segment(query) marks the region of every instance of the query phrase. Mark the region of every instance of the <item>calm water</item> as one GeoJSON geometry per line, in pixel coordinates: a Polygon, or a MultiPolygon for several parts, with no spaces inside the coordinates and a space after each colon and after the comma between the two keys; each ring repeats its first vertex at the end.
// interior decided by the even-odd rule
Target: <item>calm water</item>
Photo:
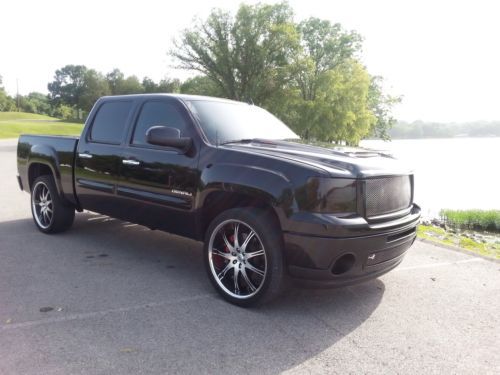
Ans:
{"type": "Polygon", "coordinates": [[[488,209],[500,209],[500,138],[452,138],[446,139],[395,140],[390,142],[374,140],[366,140],[361,142],[361,146],[381,150],[386,150],[399,159],[404,161],[415,169],[415,202],[421,206],[425,216],[436,216],[441,208],[448,208],[467,209],[471,208],[488,209]]]}

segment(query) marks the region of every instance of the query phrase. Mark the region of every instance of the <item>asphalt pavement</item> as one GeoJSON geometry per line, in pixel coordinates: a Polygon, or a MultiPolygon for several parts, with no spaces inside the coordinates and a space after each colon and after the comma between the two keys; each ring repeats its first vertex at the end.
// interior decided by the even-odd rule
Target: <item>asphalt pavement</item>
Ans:
{"type": "Polygon", "coordinates": [[[44,235],[36,229],[31,217],[28,194],[19,191],[16,180],[15,141],[0,141],[0,374],[162,374],[169,373],[224,374],[228,373],[273,374],[278,373],[349,374],[496,374],[500,373],[500,264],[418,241],[398,268],[378,279],[352,287],[321,290],[293,288],[273,303],[256,309],[242,309],[226,303],[214,292],[205,274],[201,257],[202,244],[88,212],[78,214],[71,230],[61,235],[44,235]]]}

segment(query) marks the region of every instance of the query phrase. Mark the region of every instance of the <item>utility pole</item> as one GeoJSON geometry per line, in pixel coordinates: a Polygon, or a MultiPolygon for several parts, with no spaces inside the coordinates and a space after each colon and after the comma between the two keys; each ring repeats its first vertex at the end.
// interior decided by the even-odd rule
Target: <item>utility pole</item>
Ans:
{"type": "Polygon", "coordinates": [[[17,101],[17,108],[18,112],[20,112],[19,99],[19,80],[20,79],[16,78],[16,85],[17,97],[16,95],[17,101]]]}

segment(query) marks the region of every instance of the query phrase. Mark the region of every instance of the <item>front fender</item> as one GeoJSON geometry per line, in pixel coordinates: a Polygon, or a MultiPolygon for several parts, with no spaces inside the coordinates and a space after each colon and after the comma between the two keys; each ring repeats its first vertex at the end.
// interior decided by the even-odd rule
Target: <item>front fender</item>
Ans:
{"type": "Polygon", "coordinates": [[[296,205],[291,182],[283,173],[256,166],[249,166],[227,163],[219,163],[206,168],[202,171],[200,191],[197,195],[196,204],[197,209],[203,207],[205,200],[209,194],[215,191],[223,191],[248,195],[257,197],[265,201],[273,208],[281,222],[293,211],[296,205]]]}

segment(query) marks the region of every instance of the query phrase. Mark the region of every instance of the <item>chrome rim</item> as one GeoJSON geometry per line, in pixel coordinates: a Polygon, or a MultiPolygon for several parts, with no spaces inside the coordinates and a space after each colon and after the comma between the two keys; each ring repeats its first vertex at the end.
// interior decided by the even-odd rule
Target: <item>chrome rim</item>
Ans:
{"type": "Polygon", "coordinates": [[[208,249],[209,264],[213,277],[224,292],[233,297],[240,299],[250,298],[259,292],[263,285],[267,274],[267,258],[265,249],[261,240],[256,231],[247,224],[237,220],[228,220],[219,224],[212,233],[210,239],[208,249]]]}
{"type": "Polygon", "coordinates": [[[46,229],[50,226],[53,220],[53,203],[51,195],[49,190],[45,183],[41,182],[38,182],[33,189],[32,198],[32,206],[35,219],[37,223],[41,228],[46,229]]]}

